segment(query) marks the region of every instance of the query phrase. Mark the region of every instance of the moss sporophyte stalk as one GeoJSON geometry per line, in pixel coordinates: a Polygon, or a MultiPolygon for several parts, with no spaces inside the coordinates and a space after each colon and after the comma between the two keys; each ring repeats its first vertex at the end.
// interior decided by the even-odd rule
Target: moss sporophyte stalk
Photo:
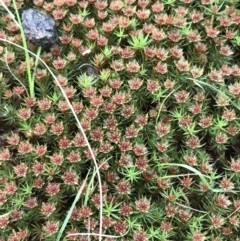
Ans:
{"type": "Polygon", "coordinates": [[[238,232],[240,203],[238,194],[240,165],[239,152],[239,105],[240,89],[239,34],[240,14],[238,1],[186,0],[147,1],[143,0],[88,0],[79,2],[75,0],[56,0],[49,2],[38,0],[31,2],[0,0],[1,8],[0,35],[0,126],[0,241],[41,240],[57,241],[64,240],[131,240],[135,241],[176,240],[200,240],[225,241],[239,240],[238,232]],[[39,28],[31,28],[41,17],[39,28]],[[28,21],[31,16],[36,21],[28,21]]]}

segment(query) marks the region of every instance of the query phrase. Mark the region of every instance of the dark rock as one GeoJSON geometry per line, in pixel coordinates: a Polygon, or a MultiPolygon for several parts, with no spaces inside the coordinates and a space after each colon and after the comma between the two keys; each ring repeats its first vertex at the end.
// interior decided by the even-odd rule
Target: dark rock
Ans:
{"type": "Polygon", "coordinates": [[[23,10],[22,19],[22,23],[24,32],[27,39],[33,44],[44,47],[45,48],[49,48],[53,46],[58,40],[57,30],[55,22],[51,17],[41,12],[34,9],[29,9],[24,11],[23,10]]]}

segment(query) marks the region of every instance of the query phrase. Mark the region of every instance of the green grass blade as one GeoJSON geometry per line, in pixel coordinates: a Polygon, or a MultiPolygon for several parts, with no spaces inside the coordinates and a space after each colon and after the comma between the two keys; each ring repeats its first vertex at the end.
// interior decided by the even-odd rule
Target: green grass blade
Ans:
{"type": "MultiPolygon", "coordinates": [[[[66,217],[59,231],[57,236],[56,241],[60,241],[60,239],[66,227],[69,220],[74,209],[76,204],[80,198],[81,195],[85,185],[86,185],[89,173],[90,173],[90,170],[89,170],[86,177],[77,194],[66,217]]],[[[93,180],[93,177],[92,178],[93,180]]]]}
{"type": "Polygon", "coordinates": [[[42,50],[41,45],[38,49],[37,53],[37,57],[35,59],[34,69],[32,77],[32,81],[34,84],[35,79],[35,75],[36,71],[40,56],[41,52],[41,48],[42,50]]]}
{"type": "Polygon", "coordinates": [[[23,28],[21,20],[16,3],[16,0],[13,0],[13,4],[17,18],[18,24],[20,29],[23,45],[24,49],[25,57],[27,68],[27,72],[29,87],[29,88],[30,95],[33,99],[35,95],[34,90],[34,80],[32,79],[31,70],[30,61],[30,57],[28,51],[27,43],[23,28]]]}
{"type": "MultiPolygon", "coordinates": [[[[160,166],[165,166],[165,167],[169,166],[178,167],[182,167],[189,170],[197,175],[206,186],[213,192],[220,193],[229,192],[233,193],[237,193],[236,191],[230,190],[225,190],[217,188],[213,188],[210,186],[212,186],[208,181],[207,179],[212,180],[210,181],[214,180],[210,177],[203,174],[199,171],[193,167],[189,166],[185,164],[173,163],[161,163],[160,166]]],[[[173,176],[161,177],[164,179],[168,177],[175,177],[174,174],[173,176]]],[[[178,177],[178,175],[175,176],[178,177]]]]}
{"type": "MultiPolygon", "coordinates": [[[[240,107],[234,102],[224,93],[212,85],[208,83],[206,83],[202,81],[191,78],[186,78],[191,80],[198,86],[200,86],[200,84],[204,86],[206,86],[210,88],[218,93],[227,99],[233,106],[239,110],[240,110],[240,107]]],[[[202,86],[201,87],[202,89],[202,86]]]]}
{"type": "Polygon", "coordinates": [[[194,168],[185,164],[173,163],[161,163],[160,166],[167,166],[182,167],[189,170],[194,173],[198,175],[203,183],[209,188],[212,189],[211,186],[212,185],[208,182],[207,178],[210,179],[211,179],[211,178],[201,173],[201,172],[194,168]]]}
{"type": "MultiPolygon", "coordinates": [[[[168,167],[166,166],[175,167],[182,167],[187,169],[192,172],[196,174],[207,187],[213,192],[220,193],[227,192],[236,193],[235,191],[231,190],[225,190],[218,188],[212,188],[210,183],[209,183],[207,179],[211,180],[212,182],[212,178],[203,174],[195,168],[187,165],[186,164],[174,163],[161,163],[160,166],[168,167]]],[[[171,177],[170,175],[169,177],[171,177]]],[[[164,176],[163,178],[165,178],[164,176]]]]}

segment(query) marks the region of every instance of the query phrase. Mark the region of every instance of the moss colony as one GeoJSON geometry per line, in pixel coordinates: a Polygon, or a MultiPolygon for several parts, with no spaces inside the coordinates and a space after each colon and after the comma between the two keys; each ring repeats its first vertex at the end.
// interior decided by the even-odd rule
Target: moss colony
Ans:
{"type": "MultiPolygon", "coordinates": [[[[72,105],[85,131],[98,163],[102,183],[103,203],[103,214],[101,218],[104,235],[125,236],[118,238],[103,236],[100,240],[142,241],[204,241],[239,241],[240,189],[240,147],[239,123],[240,111],[240,38],[239,34],[240,16],[239,1],[187,0],[172,0],[160,1],[134,0],[98,1],[56,0],[52,1],[35,0],[33,5],[31,1],[17,1],[20,16],[25,9],[32,8],[46,13],[56,21],[59,40],[50,50],[42,49],[40,57],[52,70],[72,105]]],[[[19,27],[4,8],[0,6],[0,50],[2,62],[0,68],[0,180],[0,241],[34,240],[56,241],[58,233],[79,189],[90,171],[87,182],[60,240],[98,240],[100,218],[99,213],[100,202],[99,185],[97,177],[91,185],[91,176],[95,171],[92,157],[68,104],[52,76],[41,62],[36,65],[33,55],[27,63],[24,50],[8,42],[23,45],[19,27]],[[30,64],[35,80],[34,93],[29,93],[27,64],[30,64]],[[81,235],[69,236],[65,235],[92,232],[94,236],[81,235]]],[[[29,42],[28,47],[35,55],[38,48],[29,42]]],[[[4,0],[5,4],[15,13],[11,0],[4,0]]]]}

